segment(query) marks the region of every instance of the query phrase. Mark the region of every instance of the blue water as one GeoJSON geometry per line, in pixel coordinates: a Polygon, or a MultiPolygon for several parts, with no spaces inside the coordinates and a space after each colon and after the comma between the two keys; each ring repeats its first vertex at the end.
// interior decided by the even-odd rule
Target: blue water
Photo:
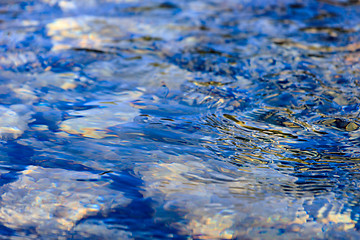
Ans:
{"type": "Polygon", "coordinates": [[[134,0],[42,0],[36,1],[2,0],[0,6],[0,229],[1,239],[360,239],[359,171],[360,149],[359,89],[360,85],[360,2],[349,0],[321,0],[317,1],[271,0],[138,1],[134,0]]]}

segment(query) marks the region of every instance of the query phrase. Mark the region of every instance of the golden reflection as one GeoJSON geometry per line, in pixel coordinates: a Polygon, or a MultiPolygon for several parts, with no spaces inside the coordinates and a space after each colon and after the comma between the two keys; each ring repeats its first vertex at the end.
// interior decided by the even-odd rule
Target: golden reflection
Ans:
{"type": "Polygon", "coordinates": [[[264,133],[268,135],[272,135],[279,136],[285,138],[292,138],[297,139],[298,137],[290,133],[285,133],[280,130],[266,129],[262,129],[257,127],[249,126],[251,125],[246,125],[245,122],[237,120],[234,116],[228,114],[224,114],[223,116],[228,119],[233,121],[239,125],[240,126],[250,130],[255,130],[261,133],[264,133]]]}
{"type": "Polygon", "coordinates": [[[318,44],[305,44],[293,41],[288,39],[283,39],[275,38],[271,40],[276,44],[283,46],[290,47],[294,47],[305,50],[320,52],[331,53],[335,52],[339,53],[344,52],[357,52],[360,48],[360,43],[358,42],[353,43],[343,46],[335,47],[331,47],[318,44]]]}
{"type": "Polygon", "coordinates": [[[240,163],[247,162],[251,162],[257,164],[265,164],[269,162],[261,159],[262,158],[261,155],[258,155],[247,153],[246,154],[236,155],[232,157],[235,159],[235,162],[239,161],[240,163]]]}

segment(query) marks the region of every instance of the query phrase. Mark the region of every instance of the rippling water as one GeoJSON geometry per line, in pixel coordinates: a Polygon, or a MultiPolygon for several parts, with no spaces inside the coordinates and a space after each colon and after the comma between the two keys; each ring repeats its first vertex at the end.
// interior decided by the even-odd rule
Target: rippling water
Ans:
{"type": "Polygon", "coordinates": [[[356,0],[320,0],[316,1],[272,0],[139,1],[135,0],[1,0],[0,5],[0,162],[0,232],[3,239],[305,239],[360,239],[360,164],[360,98],[360,2],[356,0]]]}

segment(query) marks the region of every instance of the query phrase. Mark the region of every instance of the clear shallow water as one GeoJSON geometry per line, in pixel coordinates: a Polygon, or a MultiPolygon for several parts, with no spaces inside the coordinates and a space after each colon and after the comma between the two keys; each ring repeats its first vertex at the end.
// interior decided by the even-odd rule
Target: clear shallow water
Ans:
{"type": "Polygon", "coordinates": [[[49,239],[62,237],[68,239],[359,239],[359,231],[359,91],[360,7],[358,1],[167,1],[44,1],[0,1],[0,18],[0,96],[1,178],[0,231],[4,239],[49,239]]]}

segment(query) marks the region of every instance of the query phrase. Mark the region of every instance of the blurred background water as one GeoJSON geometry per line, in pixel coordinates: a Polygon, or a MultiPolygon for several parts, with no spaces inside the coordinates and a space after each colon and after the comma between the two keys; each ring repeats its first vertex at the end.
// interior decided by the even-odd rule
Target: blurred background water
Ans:
{"type": "Polygon", "coordinates": [[[360,202],[359,198],[360,122],[359,116],[360,2],[356,0],[258,0],[148,1],[126,0],[0,0],[0,7],[0,195],[0,232],[3,239],[272,239],[360,239],[360,202]]]}

